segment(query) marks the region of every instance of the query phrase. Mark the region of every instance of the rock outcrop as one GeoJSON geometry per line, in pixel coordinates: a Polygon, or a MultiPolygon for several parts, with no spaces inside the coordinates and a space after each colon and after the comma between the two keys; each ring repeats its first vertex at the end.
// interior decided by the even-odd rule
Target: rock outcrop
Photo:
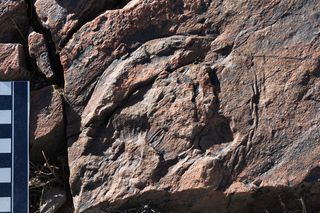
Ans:
{"type": "Polygon", "coordinates": [[[254,191],[270,188],[282,195],[281,187],[297,187],[315,177],[314,173],[319,167],[319,108],[319,16],[316,8],[320,6],[316,1],[285,1],[241,2],[196,0],[198,1],[179,0],[141,1],[132,1],[123,9],[106,12],[82,27],[61,51],[61,59],[65,73],[65,96],[68,106],[67,110],[69,150],[70,181],[76,212],[108,212],[113,207],[124,207],[129,203],[152,202],[166,211],[181,212],[210,212],[211,204],[221,212],[244,212],[254,209],[273,211],[280,206],[271,201],[259,206],[248,202],[240,202],[244,197],[248,200],[254,191]]]}
{"type": "Polygon", "coordinates": [[[34,83],[35,79],[44,77],[43,83],[33,88],[31,104],[31,160],[42,162],[42,150],[49,159],[68,158],[70,172],[62,170],[70,184],[51,184],[59,190],[45,188],[45,198],[41,204],[43,209],[71,212],[72,201],[75,213],[125,212],[129,209],[139,212],[292,212],[318,212],[320,208],[320,130],[320,2],[315,0],[216,1],[206,0],[134,0],[128,1],[102,0],[77,1],[57,0],[27,0],[30,17],[26,17],[27,5],[21,1],[5,1],[0,3],[0,8],[6,8],[1,16],[0,42],[7,42],[0,45],[0,80],[30,79],[34,83]],[[32,28],[36,31],[29,35],[29,44],[18,36],[25,35],[25,29],[32,28]],[[15,20],[19,30],[18,35],[10,20],[15,20]],[[62,199],[54,199],[58,194],[62,199]]]}

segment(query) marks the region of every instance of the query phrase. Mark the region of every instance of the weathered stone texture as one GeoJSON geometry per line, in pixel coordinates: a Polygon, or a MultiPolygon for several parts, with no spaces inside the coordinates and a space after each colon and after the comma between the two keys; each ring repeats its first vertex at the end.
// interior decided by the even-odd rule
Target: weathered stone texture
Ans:
{"type": "MultiPolygon", "coordinates": [[[[277,212],[281,207],[278,197],[293,191],[299,191],[304,183],[307,191],[313,191],[306,201],[315,210],[318,204],[312,200],[320,196],[318,188],[320,153],[320,110],[319,97],[320,85],[319,12],[320,2],[299,0],[234,1],[186,0],[133,0],[123,9],[107,11],[81,27],[61,50],[60,54],[65,80],[64,97],[66,101],[67,135],[69,148],[70,183],[76,212],[108,212],[114,207],[121,207],[150,202],[166,211],[179,212],[212,212],[213,207],[219,212],[277,212]],[[264,190],[268,200],[254,192],[264,190]]],[[[79,12],[83,2],[66,4],[53,1],[37,0],[35,5],[42,24],[52,32],[55,43],[59,45],[78,24],[91,7],[85,7],[83,14],[79,12]]]]}
{"type": "Polygon", "coordinates": [[[19,44],[15,44],[10,43],[6,44],[0,44],[0,79],[3,80],[24,80],[28,79],[30,74],[26,67],[26,59],[25,54],[23,48],[23,46],[19,44]]]}
{"type": "Polygon", "coordinates": [[[38,16],[42,26],[51,31],[53,40],[56,45],[57,49],[65,43],[73,32],[88,20],[92,19],[97,16],[101,13],[107,8],[111,8],[120,2],[124,2],[124,0],[75,0],[71,1],[67,0],[36,0],[34,5],[38,16]]]}
{"type": "Polygon", "coordinates": [[[55,80],[55,74],[52,68],[51,62],[50,60],[49,53],[44,35],[41,34],[36,32],[31,32],[28,37],[29,53],[31,57],[35,60],[38,68],[38,71],[44,75],[47,79],[52,81],[55,80]]]}
{"type": "Polygon", "coordinates": [[[28,30],[29,24],[28,26],[29,21],[27,15],[27,6],[24,0],[2,0],[0,3],[0,42],[3,43],[9,43],[23,41],[26,34],[28,30]]]}

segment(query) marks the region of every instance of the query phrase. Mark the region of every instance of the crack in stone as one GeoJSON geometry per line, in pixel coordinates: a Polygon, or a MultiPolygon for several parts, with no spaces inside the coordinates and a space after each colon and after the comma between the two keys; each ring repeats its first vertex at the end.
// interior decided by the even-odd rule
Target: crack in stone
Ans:
{"type": "Polygon", "coordinates": [[[253,123],[254,129],[257,129],[259,124],[259,111],[260,93],[260,89],[258,85],[258,81],[256,72],[253,68],[252,70],[253,76],[253,82],[251,86],[252,92],[252,97],[250,103],[250,107],[252,114],[253,123]]]}
{"type": "Polygon", "coordinates": [[[193,104],[194,108],[194,118],[197,123],[199,121],[198,110],[196,99],[198,95],[199,91],[197,90],[199,90],[199,86],[198,83],[193,83],[192,85],[193,89],[192,100],[191,100],[193,104]]]}
{"type": "Polygon", "coordinates": [[[26,4],[27,4],[28,8],[27,12],[30,23],[34,31],[40,33],[44,36],[47,50],[50,62],[50,65],[55,75],[56,79],[51,82],[41,73],[40,73],[36,64],[35,59],[32,59],[28,50],[28,43],[23,45],[27,51],[26,51],[28,59],[28,63],[32,66],[33,74],[35,78],[41,78],[46,80],[48,85],[53,84],[58,86],[59,90],[61,90],[60,95],[61,95],[62,105],[63,109],[62,109],[65,128],[65,143],[63,144],[64,148],[64,154],[60,159],[62,164],[64,165],[62,169],[64,173],[63,179],[63,183],[64,189],[66,193],[67,199],[66,203],[63,205],[70,205],[73,209],[73,198],[69,181],[70,172],[68,164],[68,154],[67,133],[66,135],[67,129],[66,102],[63,93],[62,89],[64,88],[64,74],[62,65],[60,59],[59,54],[56,49],[52,37],[50,30],[45,29],[41,24],[36,14],[35,8],[32,0],[25,0],[26,4]]]}
{"type": "Polygon", "coordinates": [[[28,5],[28,16],[30,20],[30,23],[33,29],[37,32],[42,34],[45,38],[48,53],[51,66],[52,70],[53,70],[56,77],[56,80],[52,83],[57,85],[60,89],[64,87],[64,73],[62,65],[60,59],[58,51],[57,51],[54,43],[52,37],[50,30],[47,29],[42,26],[37,16],[34,4],[33,4],[32,0],[25,0],[27,5],[28,5]]]}

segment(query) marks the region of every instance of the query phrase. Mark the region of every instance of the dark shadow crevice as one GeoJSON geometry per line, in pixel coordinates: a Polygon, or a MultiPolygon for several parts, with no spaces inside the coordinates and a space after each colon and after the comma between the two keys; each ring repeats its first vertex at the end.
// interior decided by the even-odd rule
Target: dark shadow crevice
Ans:
{"type": "MultiPolygon", "coordinates": [[[[59,53],[56,49],[50,30],[47,29],[42,26],[37,16],[34,4],[32,0],[25,0],[28,6],[28,16],[30,20],[30,25],[32,26],[33,30],[43,35],[45,39],[51,67],[54,72],[56,79],[52,82],[49,83],[54,84],[61,88],[65,87],[64,86],[64,74],[62,65],[60,59],[59,53]]],[[[39,73],[37,66],[34,59],[32,59],[29,55],[29,59],[33,61],[32,63],[35,70],[36,68],[37,72],[38,73],[39,73]]],[[[41,75],[43,74],[38,74],[41,75]]]]}
{"type": "Polygon", "coordinates": [[[257,189],[250,192],[240,192],[227,195],[221,191],[216,191],[210,188],[204,189],[192,189],[175,192],[171,192],[163,190],[156,190],[145,192],[140,195],[135,196],[112,203],[105,203],[84,212],[88,213],[92,213],[100,211],[111,213],[123,213],[125,212],[136,213],[140,212],[141,206],[145,205],[154,210],[153,212],[171,212],[180,213],[187,212],[194,213],[198,212],[205,213],[219,212],[224,213],[258,213],[267,212],[271,213],[282,212],[292,213],[296,212],[319,213],[320,205],[318,201],[320,198],[319,190],[314,194],[315,189],[319,189],[320,185],[319,182],[315,186],[308,183],[302,183],[294,187],[281,186],[277,187],[266,187],[257,189]]]}
{"type": "MultiPolygon", "coordinates": [[[[27,65],[32,72],[30,79],[34,89],[38,89],[42,87],[54,84],[59,89],[64,88],[64,74],[59,55],[52,38],[51,32],[47,29],[42,26],[37,16],[35,9],[34,4],[32,0],[25,0],[28,7],[27,13],[29,18],[30,25],[34,31],[39,33],[43,35],[45,39],[47,49],[51,67],[54,72],[55,76],[54,80],[50,81],[46,79],[45,75],[39,72],[36,62],[36,59],[31,57],[28,50],[28,44],[29,43],[25,42],[24,47],[26,50],[27,58],[27,65]]],[[[66,194],[66,201],[64,205],[59,209],[59,212],[72,212],[73,206],[73,198],[71,192],[69,181],[70,173],[68,163],[68,147],[67,143],[66,132],[64,133],[65,139],[65,144],[61,145],[64,147],[63,152],[56,160],[49,162],[58,169],[58,173],[59,177],[55,182],[50,183],[50,185],[44,185],[44,187],[51,187],[55,185],[58,185],[64,189],[66,194]]],[[[63,112],[65,131],[67,126],[66,113],[66,104],[63,95],[61,95],[62,100],[63,104],[63,112]]],[[[31,190],[30,194],[35,196],[35,192],[31,190]]],[[[31,212],[39,210],[33,208],[31,212]]],[[[39,200],[35,202],[41,202],[39,200]]]]}

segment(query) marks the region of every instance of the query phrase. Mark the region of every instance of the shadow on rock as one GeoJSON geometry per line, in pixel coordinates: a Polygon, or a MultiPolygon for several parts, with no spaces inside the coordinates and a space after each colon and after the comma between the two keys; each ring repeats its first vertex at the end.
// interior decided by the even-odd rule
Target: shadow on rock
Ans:
{"type": "MultiPolygon", "coordinates": [[[[131,197],[121,202],[110,205],[102,205],[97,208],[105,212],[137,212],[142,209],[147,207],[153,210],[149,212],[195,212],[210,213],[214,212],[245,213],[256,213],[267,212],[271,213],[282,212],[306,212],[310,213],[317,212],[320,208],[320,204],[318,201],[320,197],[320,184],[311,184],[306,182],[293,188],[287,187],[275,187],[260,188],[252,192],[242,192],[229,195],[228,196],[223,193],[208,189],[197,189],[178,192],[172,194],[164,191],[151,191],[143,193],[140,197],[131,197]]],[[[89,210],[88,213],[95,212],[96,208],[93,210],[89,210]]]]}

